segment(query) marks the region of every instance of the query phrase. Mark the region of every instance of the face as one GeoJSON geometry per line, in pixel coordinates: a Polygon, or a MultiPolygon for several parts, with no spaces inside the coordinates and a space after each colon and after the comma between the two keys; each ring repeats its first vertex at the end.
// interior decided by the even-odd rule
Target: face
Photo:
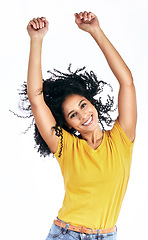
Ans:
{"type": "Polygon", "coordinates": [[[68,96],[65,101],[64,101],[62,106],[65,118],[66,121],[69,128],[73,128],[79,132],[81,134],[88,133],[95,130],[98,126],[98,113],[96,109],[91,103],[91,102],[84,97],[79,95],[74,94],[69,96],[68,96]]]}

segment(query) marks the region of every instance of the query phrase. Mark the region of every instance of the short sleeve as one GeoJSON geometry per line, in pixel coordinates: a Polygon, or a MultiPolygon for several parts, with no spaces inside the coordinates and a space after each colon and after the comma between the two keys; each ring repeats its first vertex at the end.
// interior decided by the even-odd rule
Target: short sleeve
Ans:
{"type": "Polygon", "coordinates": [[[129,146],[133,146],[134,142],[135,141],[131,142],[130,140],[127,136],[123,129],[122,128],[118,120],[117,118],[113,126],[114,127],[110,130],[110,134],[112,135],[112,137],[116,138],[117,141],[121,140],[124,145],[129,146]]]}
{"type": "Polygon", "coordinates": [[[71,144],[73,144],[75,136],[72,134],[71,134],[62,128],[62,133],[60,137],[59,136],[59,141],[58,148],[56,152],[55,154],[54,152],[54,155],[58,161],[60,165],[61,169],[62,168],[64,159],[64,155],[65,155],[68,148],[71,144]]]}

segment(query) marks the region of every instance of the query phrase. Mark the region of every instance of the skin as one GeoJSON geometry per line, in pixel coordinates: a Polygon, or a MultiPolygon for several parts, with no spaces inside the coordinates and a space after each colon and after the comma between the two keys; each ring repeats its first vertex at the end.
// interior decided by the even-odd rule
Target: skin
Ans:
{"type": "MultiPolygon", "coordinates": [[[[75,18],[76,25],[82,30],[90,34],[100,48],[106,59],[110,68],[118,81],[119,85],[118,104],[118,110],[119,114],[118,119],[121,126],[131,142],[134,140],[136,127],[137,117],[136,95],[132,75],[129,69],[117,51],[105,35],[101,28],[97,17],[91,12],[84,12],[74,14],[75,18]]],[[[42,79],[41,58],[41,54],[43,39],[48,30],[49,22],[44,18],[34,19],[30,21],[27,27],[28,33],[30,37],[30,54],[29,59],[27,85],[28,97],[30,101],[33,114],[38,128],[40,133],[52,152],[55,153],[58,146],[59,138],[55,135],[55,131],[52,126],[55,126],[56,122],[50,110],[47,106],[44,101],[43,94],[39,94],[42,90],[42,79]]],[[[68,97],[63,104],[63,109],[65,117],[68,112],[73,111],[77,112],[77,117],[74,119],[65,118],[69,127],[69,128],[74,127],[79,130],[81,135],[88,143],[91,147],[95,149],[101,142],[102,132],[97,123],[95,126],[96,120],[94,117],[94,122],[92,126],[88,128],[81,126],[82,119],[86,119],[90,113],[89,111],[95,111],[91,105],[87,113],[82,114],[82,109],[78,108],[79,102],[78,95],[73,95],[68,97]]]]}
{"type": "Polygon", "coordinates": [[[85,97],[78,95],[75,94],[68,96],[62,105],[65,118],[66,121],[69,128],[73,128],[77,130],[80,134],[81,132],[81,137],[87,141],[89,145],[94,148],[94,149],[98,147],[102,140],[103,133],[98,124],[98,113],[95,107],[91,104],[89,100],[88,101],[85,97]],[[93,119],[90,122],[89,119],[93,119]],[[89,121],[88,125],[87,121],[89,121]]]}

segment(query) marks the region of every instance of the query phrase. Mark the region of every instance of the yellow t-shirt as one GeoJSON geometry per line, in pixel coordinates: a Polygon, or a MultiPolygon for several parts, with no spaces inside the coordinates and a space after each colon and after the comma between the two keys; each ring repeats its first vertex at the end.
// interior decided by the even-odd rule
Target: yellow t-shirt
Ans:
{"type": "Polygon", "coordinates": [[[129,177],[132,157],[133,143],[130,141],[117,120],[116,120],[113,128],[109,131],[105,131],[101,145],[95,150],[90,147],[85,140],[79,138],[67,132],[63,128],[63,148],[61,157],[58,157],[61,145],[59,140],[59,144],[57,152],[54,154],[60,165],[63,177],[64,178],[65,194],[63,205],[58,214],[59,219],[72,225],[79,226],[83,226],[94,229],[101,229],[110,228],[115,226],[126,190],[129,177]]]}

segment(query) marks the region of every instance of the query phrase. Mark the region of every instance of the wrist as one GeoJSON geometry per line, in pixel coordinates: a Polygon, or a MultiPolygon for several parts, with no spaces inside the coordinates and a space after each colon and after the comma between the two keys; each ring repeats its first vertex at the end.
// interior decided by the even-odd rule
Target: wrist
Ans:
{"type": "Polygon", "coordinates": [[[100,37],[103,35],[103,32],[101,28],[99,27],[95,27],[97,28],[93,28],[90,33],[93,38],[100,37]]]}
{"type": "Polygon", "coordinates": [[[42,47],[42,43],[43,39],[37,39],[31,38],[30,41],[30,49],[37,51],[37,49],[40,49],[41,52],[42,47]]]}
{"type": "Polygon", "coordinates": [[[41,38],[31,37],[30,39],[30,43],[33,44],[41,44],[42,46],[43,38],[41,38]]]}
{"type": "Polygon", "coordinates": [[[91,36],[92,36],[99,46],[100,47],[102,47],[102,43],[104,46],[104,42],[105,38],[106,38],[104,33],[100,27],[99,29],[95,29],[92,33],[91,31],[91,36]]]}

